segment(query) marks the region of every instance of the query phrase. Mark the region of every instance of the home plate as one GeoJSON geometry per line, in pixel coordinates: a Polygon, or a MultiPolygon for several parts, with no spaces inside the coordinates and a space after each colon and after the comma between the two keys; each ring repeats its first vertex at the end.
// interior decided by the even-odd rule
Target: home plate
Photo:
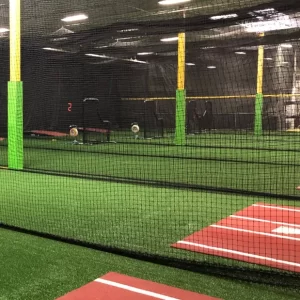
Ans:
{"type": "Polygon", "coordinates": [[[300,235],[300,228],[291,227],[281,226],[273,230],[273,232],[278,233],[290,235],[300,235]]]}
{"type": "Polygon", "coordinates": [[[172,247],[207,254],[258,264],[280,269],[296,272],[300,272],[300,208],[289,206],[283,206],[261,203],[257,203],[242,210],[183,239],[172,245],[172,247]]]}
{"type": "Polygon", "coordinates": [[[100,278],[78,289],[73,291],[66,295],[57,299],[58,300],[122,300],[126,299],[135,300],[149,300],[153,299],[170,300],[209,300],[218,299],[209,296],[203,295],[156,283],[123,275],[111,272],[100,278]]]}

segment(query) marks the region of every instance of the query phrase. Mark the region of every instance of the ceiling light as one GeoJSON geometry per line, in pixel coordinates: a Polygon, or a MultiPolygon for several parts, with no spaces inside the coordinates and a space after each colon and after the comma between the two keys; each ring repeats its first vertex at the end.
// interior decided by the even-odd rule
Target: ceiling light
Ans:
{"type": "Polygon", "coordinates": [[[97,49],[101,49],[110,47],[107,45],[102,45],[104,46],[100,46],[94,47],[97,49]]]}
{"type": "Polygon", "coordinates": [[[191,0],[164,0],[157,2],[161,5],[173,5],[180,4],[184,3],[191,2],[191,0]]]}
{"type": "Polygon", "coordinates": [[[137,53],[137,55],[141,56],[145,56],[155,54],[152,52],[139,52],[141,53],[137,53]]]}
{"type": "Polygon", "coordinates": [[[116,60],[127,61],[137,63],[148,64],[147,62],[135,59],[126,59],[115,57],[108,56],[106,55],[102,55],[89,53],[84,55],[87,55],[85,56],[100,58],[116,60]]]}
{"type": "Polygon", "coordinates": [[[246,52],[242,52],[238,51],[236,52],[235,53],[235,54],[242,55],[246,55],[246,52]]]}
{"type": "Polygon", "coordinates": [[[132,29],[128,29],[118,30],[117,32],[121,33],[132,32],[137,31],[140,29],[134,28],[132,29]]]}
{"type": "Polygon", "coordinates": [[[229,14],[225,15],[221,15],[215,16],[210,17],[211,20],[222,20],[227,19],[236,18],[239,16],[236,14],[229,14]]]}
{"type": "Polygon", "coordinates": [[[293,47],[292,44],[281,44],[280,46],[283,48],[292,48],[293,47]]]}
{"type": "Polygon", "coordinates": [[[216,69],[216,66],[207,66],[208,69],[216,69]]]}
{"type": "Polygon", "coordinates": [[[110,57],[105,55],[91,54],[85,54],[85,55],[90,57],[105,58],[110,58],[110,57]]]}
{"type": "Polygon", "coordinates": [[[186,63],[187,66],[195,66],[195,63],[186,63]]]}
{"type": "Polygon", "coordinates": [[[172,37],[168,38],[164,38],[160,40],[163,42],[167,42],[178,41],[179,38],[177,37],[172,37]]]}
{"type": "Polygon", "coordinates": [[[77,14],[79,15],[75,15],[67,17],[61,20],[64,22],[71,22],[80,21],[88,19],[88,16],[84,14],[77,14]]]}
{"type": "Polygon", "coordinates": [[[65,40],[69,40],[68,39],[67,37],[61,37],[59,38],[55,38],[51,39],[51,41],[56,42],[65,40]]]}
{"type": "Polygon", "coordinates": [[[78,26],[82,25],[82,23],[81,23],[74,23],[70,24],[66,24],[65,26],[68,27],[73,26],[71,27],[78,26]]]}
{"type": "Polygon", "coordinates": [[[134,63],[148,64],[148,62],[135,59],[122,59],[125,61],[136,62],[134,63]]]}
{"type": "Polygon", "coordinates": [[[70,52],[62,49],[54,48],[46,47],[42,49],[44,50],[58,52],[70,52]]]}
{"type": "Polygon", "coordinates": [[[5,28],[0,28],[0,33],[4,33],[9,31],[9,29],[5,28]]]}
{"type": "Polygon", "coordinates": [[[273,14],[277,12],[274,8],[269,8],[267,9],[257,10],[253,11],[256,13],[263,14],[273,14]]]}
{"type": "Polygon", "coordinates": [[[270,58],[263,58],[268,61],[272,61],[274,59],[270,58]]]}
{"type": "Polygon", "coordinates": [[[127,40],[138,39],[142,37],[140,36],[136,36],[134,37],[129,37],[119,38],[116,40],[120,41],[127,40]]]}

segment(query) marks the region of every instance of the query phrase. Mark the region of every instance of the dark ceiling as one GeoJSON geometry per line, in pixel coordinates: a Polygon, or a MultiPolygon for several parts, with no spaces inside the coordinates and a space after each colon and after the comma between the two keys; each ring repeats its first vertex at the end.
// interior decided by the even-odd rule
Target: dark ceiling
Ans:
{"type": "MultiPolygon", "coordinates": [[[[89,15],[89,20],[81,25],[67,26],[72,30],[77,31],[85,29],[97,28],[120,22],[151,21],[164,20],[178,18],[181,14],[179,6],[162,6],[158,4],[158,0],[68,0],[63,1],[53,0],[22,0],[22,7],[23,19],[22,23],[24,31],[31,34],[46,35],[59,29],[62,24],[61,19],[67,15],[79,12],[85,13],[89,15]]],[[[187,18],[197,16],[223,13],[230,10],[238,10],[242,8],[250,7],[270,2],[270,0],[193,0],[185,5],[187,18]]],[[[5,25],[8,25],[8,0],[2,0],[1,11],[1,17],[5,25]]],[[[286,0],[281,1],[286,3],[286,0]]]]}
{"type": "MultiPolygon", "coordinates": [[[[22,32],[24,39],[23,45],[37,49],[48,48],[58,49],[63,52],[47,51],[47,55],[57,58],[64,58],[69,55],[92,53],[107,57],[98,58],[86,57],[90,62],[99,63],[117,58],[129,59],[135,57],[138,52],[154,52],[155,56],[146,57],[148,60],[155,59],[165,60],[170,57],[175,58],[177,54],[177,42],[171,43],[163,43],[159,40],[163,37],[175,36],[179,31],[185,31],[187,36],[187,51],[189,55],[198,55],[202,51],[223,51],[242,48],[257,49],[257,45],[262,43],[268,45],[276,44],[288,41],[297,42],[300,38],[299,28],[269,32],[264,38],[259,38],[256,34],[247,32],[241,24],[258,19],[253,15],[253,11],[273,8],[276,12],[285,14],[300,25],[300,0],[294,0],[193,0],[185,5],[184,9],[186,16],[183,20],[183,7],[177,6],[170,6],[164,7],[158,4],[158,0],[73,0],[69,1],[47,0],[22,0],[22,32]],[[88,20],[69,24],[60,20],[65,17],[77,13],[84,13],[89,16],[88,20]],[[212,21],[209,17],[229,13],[235,13],[239,16],[234,19],[212,21]],[[68,33],[68,29],[74,33],[68,33]]],[[[8,27],[8,0],[0,0],[0,27],[8,27]]],[[[7,43],[7,34],[3,34],[2,41],[7,43]]]]}

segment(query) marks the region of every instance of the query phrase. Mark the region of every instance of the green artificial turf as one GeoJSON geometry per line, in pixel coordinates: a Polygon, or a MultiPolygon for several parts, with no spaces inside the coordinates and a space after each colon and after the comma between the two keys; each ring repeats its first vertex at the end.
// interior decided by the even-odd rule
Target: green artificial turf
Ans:
{"type": "Polygon", "coordinates": [[[0,202],[0,219],[3,223],[41,232],[49,233],[59,236],[110,246],[152,254],[156,254],[185,259],[218,263],[237,266],[246,266],[252,268],[262,268],[257,266],[222,258],[171,248],[170,245],[197,231],[230,215],[256,202],[278,203],[291,205],[300,204],[292,201],[277,201],[265,198],[258,198],[233,195],[161,188],[71,178],[9,171],[1,170],[0,179],[3,183],[0,202]]]}
{"type": "MultiPolygon", "coordinates": [[[[25,168],[63,173],[110,177],[122,179],[131,179],[145,181],[158,181],[163,183],[191,185],[222,189],[242,190],[252,192],[259,192],[280,195],[296,196],[300,194],[294,189],[300,182],[298,176],[300,169],[300,136],[296,134],[255,137],[251,135],[239,134],[203,134],[187,138],[188,144],[198,145],[198,147],[177,147],[172,145],[172,139],[150,140],[136,140],[123,137],[123,141],[129,141],[133,143],[106,144],[90,146],[73,145],[65,139],[42,140],[36,139],[25,139],[25,168]],[[157,142],[169,143],[169,145],[158,145],[157,142]]],[[[7,147],[0,147],[0,165],[7,165],[7,147]]]]}
{"type": "Polygon", "coordinates": [[[53,300],[102,276],[109,272],[115,272],[180,288],[228,300],[250,300],[261,299],[268,300],[299,299],[299,291],[294,290],[236,281],[218,278],[142,262],[97,251],[61,243],[27,235],[0,229],[1,259],[0,286],[0,300],[53,300]]]}
{"type": "MultiPolygon", "coordinates": [[[[109,177],[124,179],[128,178],[147,182],[154,181],[178,185],[198,186],[222,189],[242,190],[246,191],[280,195],[296,196],[300,194],[294,189],[300,182],[298,175],[300,171],[300,157],[299,153],[300,137],[292,135],[256,137],[245,135],[211,135],[207,134],[188,139],[188,141],[197,141],[199,147],[179,147],[168,145],[159,145],[153,144],[153,140],[128,144],[106,144],[90,146],[79,146],[73,145],[64,140],[47,140],[25,139],[25,168],[58,172],[72,174],[80,174],[109,177]]],[[[7,165],[6,148],[0,147],[0,161],[1,165],[7,165]]]]}
{"type": "MultiPolygon", "coordinates": [[[[297,201],[283,201],[279,195],[290,195],[299,196],[295,188],[299,183],[298,178],[300,163],[298,152],[298,135],[293,135],[256,137],[245,135],[208,135],[191,137],[189,141],[197,142],[199,147],[177,147],[170,145],[156,145],[153,140],[141,141],[131,144],[106,144],[91,146],[75,146],[64,140],[55,139],[51,140],[25,139],[25,168],[30,169],[55,172],[62,174],[102,176],[121,180],[127,178],[135,179],[147,182],[151,180],[169,183],[207,186],[215,188],[225,188],[277,194],[278,198],[274,198],[215,193],[185,189],[163,188],[71,177],[63,177],[0,170],[0,179],[3,183],[1,191],[0,208],[0,221],[6,224],[59,236],[145,253],[162,255],[189,260],[210,262],[232,266],[241,266],[258,269],[263,267],[212,256],[170,248],[171,244],[256,202],[273,203],[300,206],[297,201]],[[266,147],[270,150],[260,150],[266,147]]],[[[7,165],[6,147],[0,147],[0,164],[7,165]]]]}

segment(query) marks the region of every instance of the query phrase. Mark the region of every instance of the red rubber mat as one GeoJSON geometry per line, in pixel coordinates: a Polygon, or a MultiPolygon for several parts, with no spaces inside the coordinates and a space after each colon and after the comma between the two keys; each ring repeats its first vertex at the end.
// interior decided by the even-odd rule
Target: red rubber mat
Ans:
{"type": "Polygon", "coordinates": [[[75,290],[64,296],[57,299],[58,300],[123,300],[127,299],[134,300],[149,300],[153,299],[170,300],[218,300],[215,298],[183,290],[152,282],[127,276],[116,273],[109,273],[104,276],[86,285],[79,289],[75,290]]]}
{"type": "MultiPolygon", "coordinates": [[[[104,133],[104,134],[112,132],[110,130],[98,128],[85,128],[84,130],[88,132],[104,133]]],[[[79,127],[78,130],[83,131],[83,127],[79,127]]]]}
{"type": "Polygon", "coordinates": [[[44,135],[48,136],[57,137],[64,137],[68,136],[68,134],[59,132],[52,131],[40,130],[34,130],[32,131],[31,132],[31,133],[36,134],[44,135]]]}
{"type": "Polygon", "coordinates": [[[300,272],[300,208],[260,203],[257,203],[222,220],[199,231],[172,245],[173,247],[201,253],[214,255],[257,264],[263,265],[295,272],[300,272]]]}

